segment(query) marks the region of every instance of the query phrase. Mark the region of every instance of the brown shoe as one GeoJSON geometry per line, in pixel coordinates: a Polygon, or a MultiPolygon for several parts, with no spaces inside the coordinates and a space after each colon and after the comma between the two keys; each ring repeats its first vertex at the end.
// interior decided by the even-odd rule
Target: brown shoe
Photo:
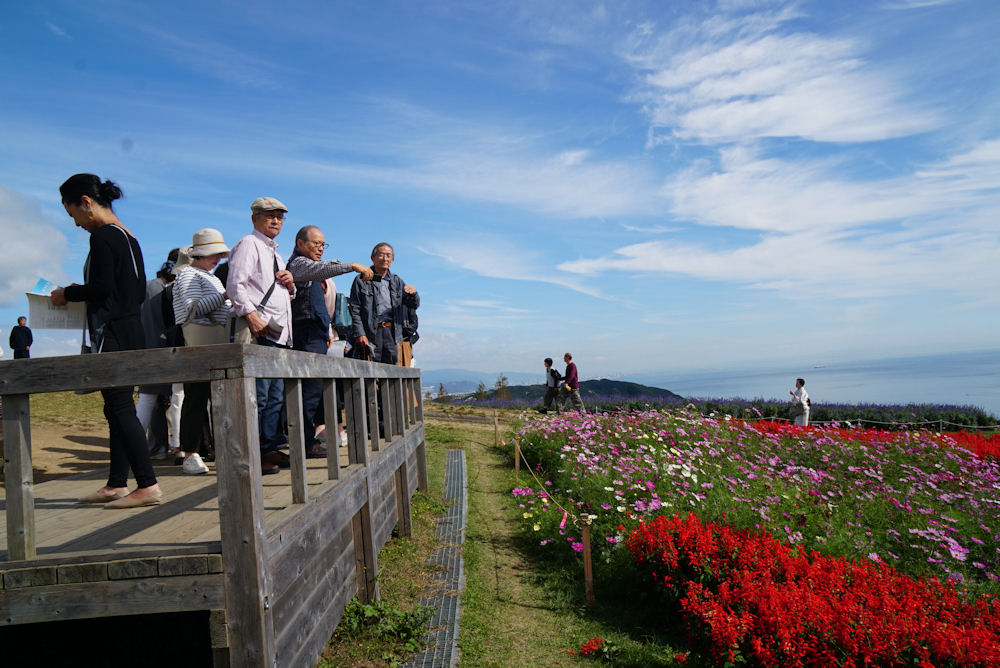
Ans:
{"type": "Polygon", "coordinates": [[[125,509],[159,504],[163,499],[163,495],[162,490],[157,490],[141,498],[135,496],[134,493],[109,502],[104,504],[104,509],[125,509]]]}
{"type": "Polygon", "coordinates": [[[261,459],[262,463],[270,464],[274,464],[282,468],[290,468],[290,460],[289,455],[281,451],[275,450],[262,455],[261,459]]]}
{"type": "Polygon", "coordinates": [[[316,459],[321,458],[327,458],[327,448],[320,443],[317,442],[311,447],[306,450],[306,458],[316,459]]]}
{"type": "Polygon", "coordinates": [[[263,475],[276,474],[280,472],[280,468],[277,464],[273,464],[262,462],[261,465],[261,474],[263,475]]]}

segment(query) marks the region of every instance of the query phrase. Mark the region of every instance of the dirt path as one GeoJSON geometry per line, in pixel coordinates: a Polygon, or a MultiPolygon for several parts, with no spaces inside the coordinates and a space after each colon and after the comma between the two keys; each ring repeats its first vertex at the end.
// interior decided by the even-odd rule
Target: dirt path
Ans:
{"type": "Polygon", "coordinates": [[[33,421],[31,427],[32,451],[32,463],[34,474],[34,482],[38,483],[68,475],[106,469],[108,465],[108,434],[106,424],[80,424],[74,427],[48,423],[37,424],[33,421]]]}

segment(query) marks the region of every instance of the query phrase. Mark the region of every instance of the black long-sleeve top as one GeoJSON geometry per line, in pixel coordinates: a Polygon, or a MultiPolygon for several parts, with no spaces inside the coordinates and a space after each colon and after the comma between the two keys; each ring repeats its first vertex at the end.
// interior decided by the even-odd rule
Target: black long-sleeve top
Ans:
{"type": "Polygon", "coordinates": [[[87,318],[92,340],[99,347],[106,328],[111,327],[121,350],[144,349],[144,340],[140,317],[141,305],[145,297],[145,274],[142,253],[137,240],[118,226],[109,224],[93,230],[90,237],[90,253],[85,264],[84,273],[85,284],[65,287],[66,301],[86,302],[87,318]]]}
{"type": "Polygon", "coordinates": [[[30,328],[26,326],[17,325],[12,328],[9,339],[9,345],[12,350],[20,350],[27,349],[33,342],[33,337],[30,328]]]}

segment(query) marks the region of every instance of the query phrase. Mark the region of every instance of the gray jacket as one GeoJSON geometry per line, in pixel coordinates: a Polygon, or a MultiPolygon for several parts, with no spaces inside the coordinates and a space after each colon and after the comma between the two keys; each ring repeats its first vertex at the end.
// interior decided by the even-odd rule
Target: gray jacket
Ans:
{"type": "MultiPolygon", "coordinates": [[[[349,306],[352,318],[351,333],[351,341],[363,336],[373,339],[377,325],[375,309],[374,294],[378,276],[367,283],[356,277],[352,285],[349,300],[349,306]]],[[[402,341],[402,330],[407,314],[407,308],[417,309],[420,303],[419,294],[410,295],[404,292],[404,281],[398,276],[387,270],[386,275],[380,280],[389,281],[394,340],[398,343],[402,341]]]]}

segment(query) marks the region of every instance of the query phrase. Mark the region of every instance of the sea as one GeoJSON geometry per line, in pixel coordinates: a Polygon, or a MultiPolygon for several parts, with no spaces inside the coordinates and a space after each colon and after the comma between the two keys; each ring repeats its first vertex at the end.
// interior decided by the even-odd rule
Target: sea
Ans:
{"type": "Polygon", "coordinates": [[[839,363],[821,362],[808,366],[692,371],[688,372],[647,374],[623,379],[668,389],[685,397],[710,398],[758,398],[787,400],[797,378],[802,376],[813,405],[824,402],[859,404],[943,404],[978,407],[1000,418],[1000,350],[991,350],[905,357],[839,363]]]}

